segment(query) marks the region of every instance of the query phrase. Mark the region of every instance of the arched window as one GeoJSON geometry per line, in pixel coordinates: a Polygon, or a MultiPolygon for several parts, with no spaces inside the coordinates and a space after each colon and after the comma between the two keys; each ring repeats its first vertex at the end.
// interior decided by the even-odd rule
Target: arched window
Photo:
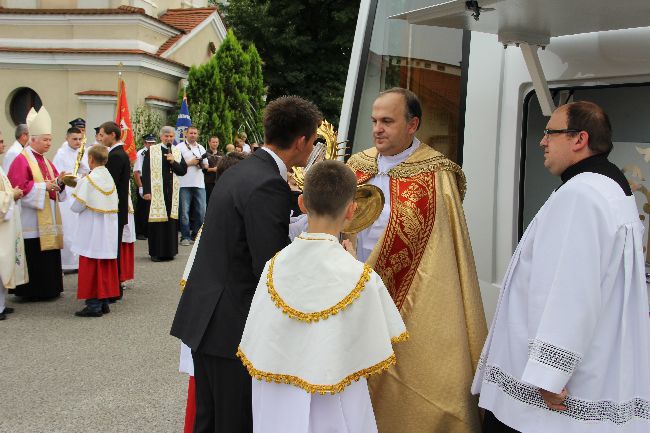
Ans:
{"type": "Polygon", "coordinates": [[[26,117],[29,111],[32,107],[36,110],[39,110],[43,104],[40,97],[32,88],[22,87],[15,90],[12,95],[9,107],[11,119],[15,125],[21,124],[26,122],[26,117]]]}

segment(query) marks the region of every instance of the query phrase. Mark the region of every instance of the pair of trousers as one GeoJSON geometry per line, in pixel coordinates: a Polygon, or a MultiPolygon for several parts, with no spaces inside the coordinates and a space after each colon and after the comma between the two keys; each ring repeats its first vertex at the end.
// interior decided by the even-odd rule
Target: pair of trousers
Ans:
{"type": "Polygon", "coordinates": [[[180,190],[180,219],[181,239],[192,239],[198,232],[203,223],[206,207],[206,193],[205,188],[191,187],[182,187],[180,190]],[[190,212],[192,212],[192,227],[190,227],[190,212]]]}
{"type": "Polygon", "coordinates": [[[232,359],[209,355],[192,351],[194,366],[195,379],[196,411],[194,433],[253,433],[251,377],[239,359],[232,359]]]}
{"type": "Polygon", "coordinates": [[[485,410],[485,413],[483,423],[483,433],[521,433],[503,423],[489,410],[485,410]]]}

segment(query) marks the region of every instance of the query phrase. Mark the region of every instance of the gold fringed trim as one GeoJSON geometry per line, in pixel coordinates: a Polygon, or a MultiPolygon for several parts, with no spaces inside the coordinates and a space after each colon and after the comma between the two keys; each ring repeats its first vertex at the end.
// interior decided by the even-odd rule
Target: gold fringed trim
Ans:
{"type": "Polygon", "coordinates": [[[369,150],[375,150],[375,155],[367,154],[368,151],[364,151],[353,155],[350,158],[347,162],[347,164],[351,169],[359,171],[367,174],[374,177],[378,172],[376,149],[373,148],[369,150]]]}
{"type": "Polygon", "coordinates": [[[357,381],[362,378],[366,378],[370,375],[380,373],[396,363],[396,359],[395,354],[391,354],[388,358],[370,367],[358,371],[346,377],[341,381],[335,384],[329,385],[318,385],[312,384],[298,377],[290,375],[278,374],[256,370],[239,347],[236,355],[248,370],[250,376],[258,380],[264,380],[267,382],[284,383],[299,387],[304,390],[310,393],[329,394],[335,394],[341,392],[354,381],[357,381]]]}
{"type": "Polygon", "coordinates": [[[84,200],[80,198],[75,194],[73,192],[72,196],[78,201],[84,205],[84,206],[92,211],[99,213],[108,214],[114,213],[118,213],[118,209],[112,210],[103,210],[92,207],[87,204],[84,200]]]}
{"type": "Polygon", "coordinates": [[[87,178],[90,184],[98,191],[103,194],[107,196],[110,196],[116,189],[115,185],[114,184],[111,190],[107,192],[103,190],[97,185],[95,184],[90,175],[88,175],[87,178]]]}
{"type": "Polygon", "coordinates": [[[391,343],[394,344],[401,342],[407,341],[410,337],[410,336],[407,330],[401,334],[395,337],[392,337],[391,339],[391,343]]]}
{"type": "Polygon", "coordinates": [[[325,310],[311,313],[305,313],[295,309],[286,304],[276,291],[273,282],[273,271],[275,260],[279,253],[270,260],[267,276],[267,285],[268,291],[275,305],[291,318],[309,323],[321,320],[325,320],[329,317],[336,314],[351,305],[360,295],[370,277],[372,270],[369,266],[365,265],[362,274],[355,287],[349,294],[335,305],[325,310]]]}

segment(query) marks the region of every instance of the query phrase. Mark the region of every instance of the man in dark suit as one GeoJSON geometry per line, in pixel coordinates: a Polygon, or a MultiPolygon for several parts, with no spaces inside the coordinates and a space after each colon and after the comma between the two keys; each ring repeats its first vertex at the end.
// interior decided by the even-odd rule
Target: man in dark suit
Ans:
{"type": "Polygon", "coordinates": [[[251,380],[246,369],[236,357],[237,350],[255,290],[266,262],[277,252],[289,243],[288,234],[291,203],[291,192],[286,180],[288,167],[304,166],[312,149],[321,115],[315,105],[299,97],[290,96],[277,99],[267,106],[264,117],[265,146],[224,173],[217,182],[211,198],[195,260],[184,289],[170,333],[179,338],[192,349],[195,373],[197,410],[194,433],[252,433],[251,380]]]}
{"type": "MultiPolygon", "coordinates": [[[[128,221],[128,206],[131,170],[130,169],[130,160],[121,143],[121,132],[120,128],[115,122],[109,121],[100,125],[99,134],[104,145],[108,147],[109,153],[108,160],[106,164],[106,168],[110,173],[115,183],[118,197],[118,258],[118,275],[120,265],[119,248],[122,238],[123,230],[128,221]]],[[[117,299],[122,299],[123,289],[120,284],[120,297],[117,299]]]]}

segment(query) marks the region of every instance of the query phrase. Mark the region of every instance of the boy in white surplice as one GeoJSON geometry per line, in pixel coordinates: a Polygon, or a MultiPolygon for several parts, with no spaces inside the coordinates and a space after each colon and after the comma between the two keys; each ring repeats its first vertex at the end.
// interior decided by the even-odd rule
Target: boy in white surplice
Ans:
{"type": "Polygon", "coordinates": [[[406,339],[408,335],[401,317],[380,277],[368,266],[356,260],[338,241],[337,236],[354,213],[356,205],[353,201],[356,190],[356,178],[351,170],[339,161],[323,161],[313,166],[306,175],[304,191],[298,202],[309,219],[309,231],[300,235],[267,263],[254,296],[238,353],[254,380],[252,386],[253,423],[255,433],[315,433],[335,431],[339,433],[371,433],[377,430],[366,381],[369,374],[380,373],[396,362],[392,344],[406,339]]]}

